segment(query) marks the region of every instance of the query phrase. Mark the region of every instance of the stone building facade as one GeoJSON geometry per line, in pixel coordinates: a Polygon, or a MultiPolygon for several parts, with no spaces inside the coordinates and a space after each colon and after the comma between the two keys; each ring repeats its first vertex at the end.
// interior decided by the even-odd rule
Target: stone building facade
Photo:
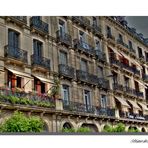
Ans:
{"type": "Polygon", "coordinates": [[[60,99],[51,100],[55,103],[55,107],[40,107],[22,104],[12,104],[1,99],[0,104],[1,108],[0,117],[1,122],[12,114],[16,110],[22,111],[28,115],[33,115],[40,116],[44,121],[46,126],[46,130],[50,132],[60,132],[63,127],[72,128],[78,128],[82,126],[91,128],[92,131],[97,132],[103,131],[104,126],[108,124],[115,125],[120,122],[126,124],[126,130],[132,127],[144,132],[148,132],[148,110],[147,106],[148,96],[148,46],[147,41],[141,33],[137,33],[135,28],[130,28],[124,17],[91,16],[87,17],[81,16],[35,16],[31,17],[27,16],[5,16],[0,18],[0,79],[1,95],[8,95],[11,91],[11,94],[18,97],[22,95],[32,98],[30,94],[34,91],[34,96],[41,100],[48,98],[45,94],[49,94],[54,84],[54,78],[57,77],[60,81],[60,99]],[[23,93],[17,92],[13,90],[15,88],[23,91],[23,93]]]}

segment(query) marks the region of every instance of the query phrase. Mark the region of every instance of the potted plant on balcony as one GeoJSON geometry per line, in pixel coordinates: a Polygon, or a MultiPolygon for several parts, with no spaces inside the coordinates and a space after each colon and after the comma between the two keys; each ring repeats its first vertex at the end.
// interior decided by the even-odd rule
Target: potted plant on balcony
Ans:
{"type": "Polygon", "coordinates": [[[50,93],[51,97],[53,97],[55,99],[59,99],[60,97],[60,81],[56,76],[54,79],[54,84],[51,89],[51,95],[50,93]]]}

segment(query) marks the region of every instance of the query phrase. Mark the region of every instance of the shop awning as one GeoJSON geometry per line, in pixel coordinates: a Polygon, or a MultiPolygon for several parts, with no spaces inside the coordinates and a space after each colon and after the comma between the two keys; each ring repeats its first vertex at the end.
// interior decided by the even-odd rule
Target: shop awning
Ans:
{"type": "Polygon", "coordinates": [[[128,101],[133,107],[134,108],[140,110],[141,110],[141,109],[136,102],[129,100],[128,101]]]}
{"type": "Polygon", "coordinates": [[[7,70],[11,72],[17,76],[21,77],[25,77],[32,78],[31,75],[23,72],[19,72],[19,71],[8,68],[6,68],[7,70]]]}
{"type": "Polygon", "coordinates": [[[140,102],[136,102],[143,108],[141,109],[148,111],[148,109],[146,105],[140,102]]]}
{"type": "Polygon", "coordinates": [[[54,84],[52,81],[46,78],[40,77],[41,76],[32,75],[44,83],[47,83],[54,84]]]}
{"type": "Polygon", "coordinates": [[[117,97],[114,98],[119,101],[122,105],[122,106],[126,106],[126,107],[130,108],[130,106],[124,99],[117,97]]]}

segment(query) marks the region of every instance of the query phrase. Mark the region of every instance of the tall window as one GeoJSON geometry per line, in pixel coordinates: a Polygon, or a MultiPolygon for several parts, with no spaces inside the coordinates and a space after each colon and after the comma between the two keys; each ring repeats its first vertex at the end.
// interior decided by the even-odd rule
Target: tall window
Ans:
{"type": "Polygon", "coordinates": [[[12,30],[9,30],[8,33],[8,45],[11,47],[15,47],[12,49],[17,49],[19,46],[19,33],[12,30]]]}
{"type": "Polygon", "coordinates": [[[112,71],[113,77],[113,83],[116,84],[118,83],[118,78],[117,73],[113,72],[112,71]]]}
{"type": "Polygon", "coordinates": [[[90,110],[89,109],[91,105],[91,101],[90,98],[91,100],[90,95],[90,91],[86,90],[84,90],[84,103],[86,107],[86,110],[90,110]]]}
{"type": "Polygon", "coordinates": [[[34,55],[37,57],[41,57],[42,55],[42,47],[43,45],[41,44],[43,43],[37,40],[33,40],[33,45],[34,55]]]}
{"type": "Polygon", "coordinates": [[[101,47],[100,42],[97,40],[95,40],[95,47],[96,51],[101,51],[102,50],[101,47]]]}
{"type": "Polygon", "coordinates": [[[111,37],[111,29],[108,25],[106,28],[107,33],[107,37],[111,37]]]}
{"type": "Polygon", "coordinates": [[[141,58],[143,55],[142,50],[139,46],[138,49],[139,58],[141,58]]]}
{"type": "Polygon", "coordinates": [[[107,96],[105,95],[101,95],[101,108],[106,108],[107,106],[108,101],[107,100],[107,96]]]}
{"type": "Polygon", "coordinates": [[[61,58],[59,60],[60,64],[67,65],[68,64],[67,59],[67,53],[66,52],[62,52],[61,50],[60,54],[59,58],[61,58]]]}
{"type": "Polygon", "coordinates": [[[135,82],[134,80],[136,92],[137,90],[139,93],[139,84],[136,80],[135,82]]]}
{"type": "Polygon", "coordinates": [[[82,59],[81,60],[81,70],[87,72],[88,72],[87,61],[82,59]]]}
{"type": "Polygon", "coordinates": [[[97,18],[95,17],[93,17],[93,25],[96,26],[97,26],[97,18]]]}
{"type": "Polygon", "coordinates": [[[133,49],[133,46],[131,41],[129,40],[128,42],[130,50],[131,49],[133,49]]]}
{"type": "Polygon", "coordinates": [[[125,87],[128,88],[129,88],[129,78],[128,77],[124,77],[125,83],[125,87]]]}
{"type": "Polygon", "coordinates": [[[146,60],[148,63],[148,53],[146,51],[145,54],[146,60]]]}
{"type": "Polygon", "coordinates": [[[98,67],[98,76],[101,78],[103,78],[103,68],[99,66],[98,67]]]}
{"type": "Polygon", "coordinates": [[[123,38],[121,34],[119,34],[119,41],[123,42],[123,38]]]}
{"type": "Polygon", "coordinates": [[[63,36],[64,36],[65,32],[65,22],[61,20],[59,20],[59,27],[60,35],[63,36]]]}
{"type": "Polygon", "coordinates": [[[35,78],[34,79],[34,86],[35,92],[36,90],[38,94],[42,94],[40,93],[44,94],[46,91],[46,84],[40,81],[39,79],[35,78]]]}
{"type": "Polygon", "coordinates": [[[70,99],[69,98],[69,86],[67,85],[63,85],[62,87],[62,91],[63,99],[66,104],[69,104],[70,99]]]}

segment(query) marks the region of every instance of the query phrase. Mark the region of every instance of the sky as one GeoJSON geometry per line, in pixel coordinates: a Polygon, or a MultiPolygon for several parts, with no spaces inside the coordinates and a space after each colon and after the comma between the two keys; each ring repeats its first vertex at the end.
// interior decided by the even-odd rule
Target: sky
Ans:
{"type": "Polygon", "coordinates": [[[127,16],[126,19],[128,22],[128,26],[136,28],[136,29],[138,33],[142,33],[146,39],[147,37],[148,39],[148,16],[127,16]]]}

